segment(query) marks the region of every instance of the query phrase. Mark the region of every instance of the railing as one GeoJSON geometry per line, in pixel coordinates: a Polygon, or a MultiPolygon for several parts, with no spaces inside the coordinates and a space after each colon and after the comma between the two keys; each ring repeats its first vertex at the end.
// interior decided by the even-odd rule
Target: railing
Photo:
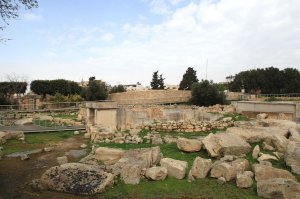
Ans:
{"type": "Polygon", "coordinates": [[[38,105],[33,104],[29,104],[11,105],[0,105],[0,111],[31,111],[42,110],[46,110],[65,109],[79,109],[80,107],[81,102],[58,102],[56,103],[42,103],[38,105]]]}

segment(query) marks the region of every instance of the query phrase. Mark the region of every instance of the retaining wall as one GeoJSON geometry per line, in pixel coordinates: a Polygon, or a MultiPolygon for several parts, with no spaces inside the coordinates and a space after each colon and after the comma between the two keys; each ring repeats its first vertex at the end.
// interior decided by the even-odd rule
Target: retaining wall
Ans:
{"type": "Polygon", "coordinates": [[[134,91],[119,93],[114,93],[109,95],[108,99],[116,102],[121,105],[127,104],[158,104],[175,103],[188,102],[191,98],[191,91],[175,90],[149,90],[147,91],[134,91]]]}

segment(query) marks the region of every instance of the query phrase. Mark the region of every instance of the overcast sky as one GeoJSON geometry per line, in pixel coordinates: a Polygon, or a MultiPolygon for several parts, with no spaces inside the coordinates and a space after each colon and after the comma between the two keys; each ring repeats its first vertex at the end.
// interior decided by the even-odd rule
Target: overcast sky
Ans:
{"type": "Polygon", "coordinates": [[[111,84],[126,84],[140,82],[144,85],[149,85],[154,71],[159,70],[163,75],[167,84],[179,84],[183,74],[188,67],[194,67],[197,71],[199,80],[206,77],[206,63],[208,59],[207,78],[216,82],[225,81],[226,76],[233,75],[243,70],[273,66],[281,68],[290,67],[299,69],[300,57],[300,0],[170,0],[38,0],[40,8],[32,10],[22,11],[18,20],[11,20],[9,25],[5,30],[1,31],[1,35],[12,39],[4,44],[0,44],[0,80],[5,80],[5,75],[14,73],[21,76],[27,76],[28,80],[41,79],[53,79],[62,78],[76,81],[87,80],[92,75],[111,84]]]}

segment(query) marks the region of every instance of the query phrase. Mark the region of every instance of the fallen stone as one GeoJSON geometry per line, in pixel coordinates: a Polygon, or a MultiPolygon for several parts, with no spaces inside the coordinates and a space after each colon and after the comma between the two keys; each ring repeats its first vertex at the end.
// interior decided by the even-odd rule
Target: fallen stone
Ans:
{"type": "Polygon", "coordinates": [[[54,150],[54,147],[45,147],[44,150],[46,152],[50,152],[54,150]]]}
{"type": "Polygon", "coordinates": [[[264,144],[263,147],[264,150],[270,151],[274,151],[275,150],[274,147],[273,147],[265,142],[262,144],[264,144]]]}
{"type": "Polygon", "coordinates": [[[166,168],[157,166],[156,167],[152,167],[147,169],[145,175],[148,179],[155,180],[155,181],[164,180],[167,176],[168,172],[166,168]]]}
{"type": "Polygon", "coordinates": [[[28,160],[29,158],[30,157],[26,154],[22,154],[24,155],[21,155],[20,159],[21,157],[21,160],[28,160]]]}
{"type": "Polygon", "coordinates": [[[74,135],[79,135],[80,134],[79,131],[74,131],[74,135]]]}
{"type": "Polygon", "coordinates": [[[42,115],[38,116],[38,119],[44,121],[53,121],[53,117],[51,116],[45,115],[42,115]]]}
{"type": "Polygon", "coordinates": [[[187,152],[195,152],[200,151],[202,146],[202,142],[198,140],[194,139],[179,138],[177,141],[177,147],[181,150],[187,152]]]}
{"type": "Polygon", "coordinates": [[[91,138],[91,134],[89,133],[85,133],[84,136],[85,139],[90,139],[91,138]]]}
{"type": "Polygon", "coordinates": [[[272,139],[272,143],[275,147],[277,151],[284,153],[285,153],[288,145],[289,141],[285,136],[275,135],[273,135],[272,139]]]}
{"type": "Polygon", "coordinates": [[[29,155],[41,153],[43,150],[41,149],[37,149],[33,150],[20,152],[16,152],[11,154],[6,155],[6,157],[14,158],[17,157],[22,157],[24,155],[29,155]]]}
{"type": "Polygon", "coordinates": [[[241,155],[246,154],[251,150],[251,146],[244,140],[238,136],[235,135],[230,133],[223,133],[213,134],[211,133],[202,141],[205,148],[211,157],[214,157],[228,155],[237,155],[237,156],[241,155]]]}
{"type": "Polygon", "coordinates": [[[236,184],[238,188],[248,188],[252,187],[253,183],[253,182],[252,178],[248,175],[244,174],[238,174],[236,178],[236,184]]]}
{"type": "Polygon", "coordinates": [[[260,152],[260,148],[259,145],[256,145],[253,150],[252,155],[253,158],[256,159],[257,159],[260,152]]]}
{"type": "Polygon", "coordinates": [[[298,129],[293,128],[289,128],[288,130],[289,134],[289,140],[293,141],[297,141],[300,142],[300,133],[296,130],[298,129]]]}
{"type": "Polygon", "coordinates": [[[241,158],[240,159],[236,159],[236,160],[230,163],[230,164],[234,169],[235,173],[235,177],[238,174],[242,173],[249,168],[249,161],[247,159],[241,158]]]}
{"type": "Polygon", "coordinates": [[[258,196],[269,199],[296,199],[300,198],[300,184],[294,180],[282,178],[273,178],[271,179],[259,181],[257,183],[257,190],[258,196]]]}
{"type": "Polygon", "coordinates": [[[272,167],[259,164],[253,164],[252,167],[255,174],[255,180],[258,182],[263,180],[267,180],[275,178],[282,178],[287,179],[296,180],[295,176],[290,173],[289,171],[281,169],[275,168],[272,167]]]}
{"type": "Polygon", "coordinates": [[[86,155],[87,151],[84,149],[80,149],[82,150],[71,150],[65,153],[65,155],[73,158],[79,158],[86,155]]]}
{"type": "Polygon", "coordinates": [[[264,113],[260,113],[262,114],[257,114],[256,118],[260,120],[262,119],[266,119],[268,116],[268,114],[264,113]]]}
{"type": "Polygon", "coordinates": [[[15,125],[23,125],[32,124],[33,122],[33,118],[22,118],[24,119],[20,119],[15,122],[15,125]]]}
{"type": "Polygon", "coordinates": [[[89,195],[103,192],[105,189],[113,184],[113,175],[105,172],[97,166],[78,163],[68,163],[60,166],[56,166],[49,169],[41,176],[40,182],[43,188],[50,190],[75,194],[80,194],[89,195]]]}
{"type": "Polygon", "coordinates": [[[57,162],[60,166],[61,165],[68,163],[68,159],[67,156],[60,156],[62,157],[57,157],[57,162]]]}
{"type": "Polygon", "coordinates": [[[220,161],[227,162],[232,162],[234,160],[234,156],[232,155],[226,155],[220,159],[220,161]]]}
{"type": "Polygon", "coordinates": [[[267,140],[271,140],[276,139],[278,138],[273,136],[276,135],[284,137],[288,134],[288,129],[284,128],[274,127],[260,127],[251,125],[251,126],[232,127],[227,129],[226,131],[227,133],[231,133],[241,137],[242,138],[248,142],[252,143],[259,142],[267,140]]]}
{"type": "Polygon", "coordinates": [[[116,149],[105,147],[100,147],[96,149],[95,154],[95,158],[100,161],[103,161],[105,165],[106,164],[113,164],[117,162],[119,160],[125,155],[125,151],[121,149],[116,149]]]}
{"type": "Polygon", "coordinates": [[[262,154],[258,159],[259,162],[262,161],[274,160],[278,161],[278,158],[269,154],[262,154]]]}
{"type": "Polygon", "coordinates": [[[121,169],[121,175],[120,175],[122,180],[123,180],[125,184],[139,184],[141,176],[142,168],[142,166],[140,162],[127,162],[121,169]]]}
{"type": "Polygon", "coordinates": [[[188,163],[186,161],[182,161],[169,158],[164,158],[160,160],[160,165],[165,168],[167,169],[169,178],[170,177],[173,177],[179,179],[183,179],[185,177],[187,168],[188,167],[188,163]]]}
{"type": "MultiPolygon", "coordinates": [[[[287,165],[292,167],[293,165],[293,168],[296,168],[300,167],[300,142],[290,141],[287,147],[287,149],[284,158],[287,165]]],[[[297,169],[296,170],[293,171],[297,171],[297,169]]]]}
{"type": "Polygon", "coordinates": [[[86,144],[83,144],[79,146],[84,149],[88,147],[87,146],[86,144]]]}
{"type": "Polygon", "coordinates": [[[236,174],[235,170],[234,169],[230,164],[223,162],[221,163],[216,165],[212,167],[210,174],[211,177],[215,178],[224,177],[226,181],[229,181],[235,178],[236,174]]]}
{"type": "Polygon", "coordinates": [[[221,185],[225,184],[226,183],[226,179],[224,177],[220,177],[217,179],[217,183],[221,185]]]}
{"type": "Polygon", "coordinates": [[[205,178],[210,170],[211,169],[212,161],[211,159],[205,159],[200,157],[196,157],[193,163],[191,170],[191,175],[196,178],[198,179],[205,178]]]}
{"type": "Polygon", "coordinates": [[[272,163],[268,161],[259,161],[260,166],[261,165],[268,166],[272,167],[272,163]]]}

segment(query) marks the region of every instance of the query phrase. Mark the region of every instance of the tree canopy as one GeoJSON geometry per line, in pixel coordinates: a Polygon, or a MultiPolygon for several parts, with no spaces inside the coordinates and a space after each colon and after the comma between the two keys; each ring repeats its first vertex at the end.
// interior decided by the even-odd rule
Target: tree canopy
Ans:
{"type": "Polygon", "coordinates": [[[203,80],[200,82],[194,83],[192,86],[192,91],[191,89],[192,96],[191,100],[192,104],[194,104],[200,106],[209,106],[217,104],[224,104],[225,102],[225,97],[223,92],[219,92],[216,87],[211,80],[211,82],[210,82],[207,80],[203,80]]]}
{"type": "Polygon", "coordinates": [[[183,76],[183,77],[179,85],[179,90],[191,90],[192,86],[192,84],[198,82],[198,79],[196,74],[196,70],[193,69],[195,68],[189,67],[188,68],[183,76]]]}
{"type": "Polygon", "coordinates": [[[62,79],[58,79],[56,80],[35,80],[31,82],[30,88],[34,93],[45,96],[47,94],[52,95],[56,95],[54,94],[59,93],[65,96],[73,94],[80,94],[81,92],[81,87],[75,82],[67,80],[62,79]]]}
{"type": "Polygon", "coordinates": [[[122,85],[117,85],[113,86],[110,90],[110,93],[117,93],[126,92],[126,88],[122,85]]]}
{"type": "Polygon", "coordinates": [[[252,70],[243,71],[235,75],[233,81],[230,82],[228,86],[231,91],[239,92],[241,89],[245,89],[247,93],[260,94],[258,93],[267,94],[271,94],[294,93],[300,93],[300,72],[296,69],[292,68],[288,68],[281,70],[277,68],[271,67],[261,69],[260,68],[252,70]]]}
{"type": "Polygon", "coordinates": [[[161,73],[159,76],[158,73],[160,71],[155,71],[152,76],[152,80],[150,84],[152,89],[155,90],[163,90],[165,87],[164,83],[164,79],[161,73]]]}
{"type": "Polygon", "coordinates": [[[101,80],[96,80],[95,77],[91,77],[90,76],[89,81],[87,88],[83,89],[81,95],[88,101],[104,100],[106,99],[108,94],[107,87],[105,83],[106,82],[99,81],[101,80]]]}

